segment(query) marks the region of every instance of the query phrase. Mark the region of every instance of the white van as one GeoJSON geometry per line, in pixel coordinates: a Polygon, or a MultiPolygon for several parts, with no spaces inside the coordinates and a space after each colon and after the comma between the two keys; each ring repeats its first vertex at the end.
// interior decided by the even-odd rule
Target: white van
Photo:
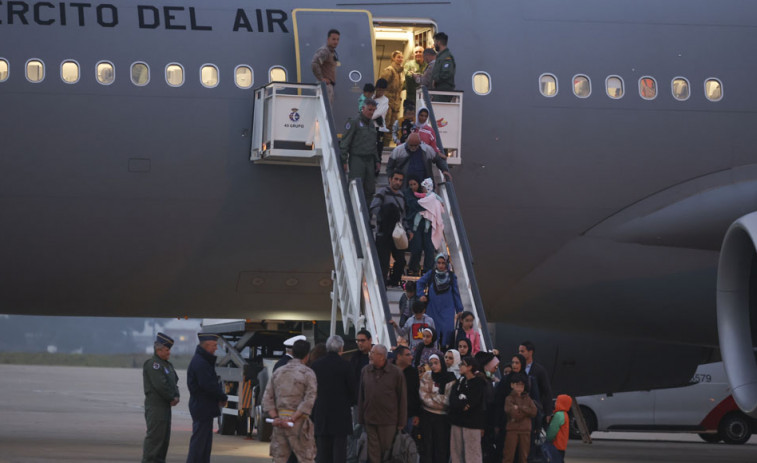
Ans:
{"type": "MultiPolygon", "coordinates": [[[[730,444],[742,444],[748,441],[752,433],[757,430],[757,420],[750,418],[739,410],[733,399],[722,362],[699,365],[689,385],[683,387],[576,397],[590,432],[597,431],[696,432],[704,441],[715,443],[721,440],[730,444]]],[[[572,420],[571,437],[578,437],[577,428],[572,420]]]]}

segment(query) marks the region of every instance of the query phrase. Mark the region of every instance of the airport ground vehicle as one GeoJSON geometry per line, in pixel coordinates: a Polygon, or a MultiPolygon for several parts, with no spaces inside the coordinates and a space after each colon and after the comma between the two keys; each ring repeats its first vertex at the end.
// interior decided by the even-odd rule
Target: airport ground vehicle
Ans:
{"type": "Polygon", "coordinates": [[[306,322],[292,322],[235,320],[211,325],[203,325],[202,331],[218,334],[220,338],[216,372],[223,384],[224,389],[229,399],[219,418],[219,430],[222,435],[255,435],[259,441],[269,441],[272,429],[270,424],[266,423],[260,403],[268,380],[271,376],[274,365],[284,353],[283,341],[296,334],[304,334],[313,340],[316,325],[306,322]]]}
{"type": "MultiPolygon", "coordinates": [[[[713,443],[721,441],[730,444],[742,444],[748,441],[753,432],[757,432],[757,420],[751,418],[741,412],[733,399],[722,361],[700,365],[687,386],[680,387],[610,394],[604,394],[576,397],[590,431],[644,431],[667,432],[696,432],[703,440],[713,443]]],[[[571,420],[571,437],[578,437],[574,420],[571,420]]]]}

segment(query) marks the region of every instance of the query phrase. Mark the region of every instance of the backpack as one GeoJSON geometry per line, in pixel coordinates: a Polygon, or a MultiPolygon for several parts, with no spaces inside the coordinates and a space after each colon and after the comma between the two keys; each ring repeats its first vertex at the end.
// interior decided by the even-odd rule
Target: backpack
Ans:
{"type": "Polygon", "coordinates": [[[410,435],[402,431],[397,431],[391,448],[383,459],[383,463],[416,463],[418,459],[416,444],[410,435]]]}

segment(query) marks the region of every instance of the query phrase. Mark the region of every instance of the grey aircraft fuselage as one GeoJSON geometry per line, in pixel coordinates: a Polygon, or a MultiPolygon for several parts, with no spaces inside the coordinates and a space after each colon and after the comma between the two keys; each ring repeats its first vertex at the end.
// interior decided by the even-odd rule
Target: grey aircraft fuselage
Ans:
{"type": "MultiPolygon", "coordinates": [[[[0,88],[0,313],[48,315],[329,319],[332,261],[320,175],[315,168],[254,164],[249,161],[253,90],[236,87],[233,70],[244,63],[254,69],[253,89],[266,84],[270,67],[283,66],[289,81],[297,81],[292,11],[297,8],[364,9],[388,21],[416,18],[447,33],[457,63],[456,88],[465,92],[462,163],[452,171],[475,261],[476,274],[489,320],[519,327],[705,346],[716,346],[715,283],[719,245],[730,222],[757,208],[757,95],[752,61],[757,51],[757,5],[736,1],[621,1],[565,0],[334,3],[326,1],[111,1],[86,4],[4,0],[0,5],[0,57],[9,63],[9,75],[0,88]],[[138,60],[150,66],[150,83],[139,88],[130,81],[130,66],[138,60]],[[214,89],[201,86],[199,68],[207,62],[218,66],[220,83],[214,89]],[[73,59],[81,66],[81,79],[72,85],[61,80],[59,65],[73,59]],[[110,86],[95,80],[95,64],[103,60],[113,62],[116,79],[110,86]],[[175,88],[166,84],[164,68],[178,62],[185,68],[185,84],[175,88]],[[23,69],[30,58],[45,62],[45,80],[32,84],[23,69]],[[491,75],[491,94],[477,96],[470,85],[477,70],[491,75]],[[671,81],[679,75],[689,80],[691,96],[683,102],[672,97],[671,81]],[[540,94],[539,77],[546,72],[558,77],[558,93],[550,98],[540,94]],[[659,95],[650,101],[639,97],[639,78],[655,77],[659,95]],[[605,93],[605,78],[614,75],[623,78],[624,96],[614,100],[605,93]],[[723,97],[719,102],[705,99],[704,82],[710,77],[722,81],[723,97]],[[575,97],[571,83],[578,73],[591,78],[591,96],[575,97]]],[[[338,68],[337,97],[357,100],[358,94],[347,92],[349,62],[338,68]]],[[[313,82],[307,57],[303,57],[303,82],[313,82]]]]}

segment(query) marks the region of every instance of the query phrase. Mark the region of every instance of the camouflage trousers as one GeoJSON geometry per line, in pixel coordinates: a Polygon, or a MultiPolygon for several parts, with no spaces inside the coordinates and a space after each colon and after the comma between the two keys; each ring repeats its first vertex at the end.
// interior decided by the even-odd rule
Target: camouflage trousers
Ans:
{"type": "Polygon", "coordinates": [[[291,453],[294,453],[299,463],[314,463],[316,452],[313,423],[309,418],[302,418],[296,421],[293,427],[287,429],[276,427],[273,430],[270,447],[270,455],[273,459],[274,463],[286,463],[291,453]]]}

